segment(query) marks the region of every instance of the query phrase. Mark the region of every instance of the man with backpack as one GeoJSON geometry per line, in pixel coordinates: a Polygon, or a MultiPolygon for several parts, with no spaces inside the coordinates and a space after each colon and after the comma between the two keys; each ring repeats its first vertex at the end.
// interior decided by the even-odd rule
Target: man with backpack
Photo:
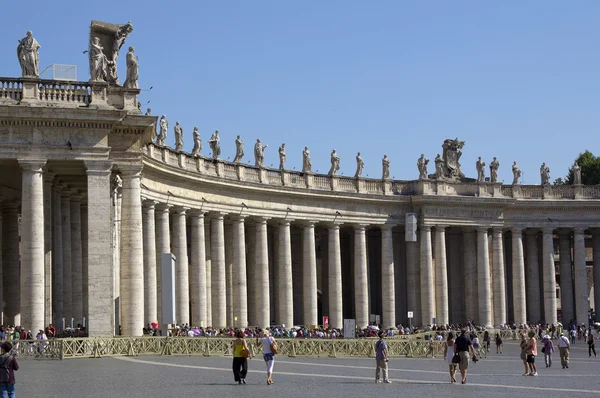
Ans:
{"type": "Polygon", "coordinates": [[[0,355],[0,397],[3,398],[6,396],[9,398],[15,398],[15,378],[14,371],[18,370],[19,368],[18,362],[12,352],[13,347],[11,343],[6,342],[1,345],[2,355],[0,355]]]}

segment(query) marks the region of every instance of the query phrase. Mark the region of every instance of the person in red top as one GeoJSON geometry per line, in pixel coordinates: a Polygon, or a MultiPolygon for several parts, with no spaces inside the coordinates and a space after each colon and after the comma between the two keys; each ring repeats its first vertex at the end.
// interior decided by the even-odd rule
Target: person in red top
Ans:
{"type": "Polygon", "coordinates": [[[538,376],[537,369],[535,362],[535,358],[537,355],[537,341],[535,337],[536,333],[533,331],[529,331],[528,335],[529,339],[527,347],[527,363],[529,367],[530,373],[529,371],[529,376],[538,376]]]}

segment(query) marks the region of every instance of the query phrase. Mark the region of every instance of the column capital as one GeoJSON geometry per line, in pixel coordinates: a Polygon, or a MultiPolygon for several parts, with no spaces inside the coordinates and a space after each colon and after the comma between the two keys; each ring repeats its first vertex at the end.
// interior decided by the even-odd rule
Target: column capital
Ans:
{"type": "Polygon", "coordinates": [[[157,201],[150,199],[146,199],[142,198],[142,205],[144,209],[154,209],[158,203],[157,201]]]}
{"type": "Polygon", "coordinates": [[[495,227],[492,227],[492,233],[497,235],[498,234],[502,234],[504,231],[504,227],[497,226],[493,226],[495,227]]]}
{"type": "Polygon", "coordinates": [[[527,228],[523,230],[524,234],[530,236],[534,236],[538,234],[540,230],[537,228],[527,228]]]}
{"type": "Polygon", "coordinates": [[[390,231],[397,225],[393,224],[383,224],[381,225],[380,226],[381,230],[388,230],[390,231]]]}
{"type": "Polygon", "coordinates": [[[190,209],[189,207],[181,206],[176,205],[171,208],[171,212],[174,214],[185,215],[188,210],[190,209]]]}
{"type": "Polygon", "coordinates": [[[19,200],[13,200],[11,201],[3,201],[2,204],[2,211],[11,212],[17,212],[21,204],[19,200]]]}
{"type": "Polygon", "coordinates": [[[340,222],[327,222],[326,224],[325,222],[325,227],[329,229],[335,229],[339,230],[341,226],[342,223],[340,222]]]}
{"type": "Polygon", "coordinates": [[[18,162],[23,171],[23,172],[42,173],[45,171],[43,169],[46,164],[47,160],[45,159],[18,159],[18,162]]]}
{"type": "Polygon", "coordinates": [[[204,218],[206,213],[206,211],[200,209],[192,208],[188,210],[188,213],[189,215],[194,218],[204,218]]]}
{"type": "Polygon", "coordinates": [[[252,217],[255,222],[255,223],[260,224],[266,224],[270,217],[260,216],[254,216],[252,217]]]}
{"type": "Polygon", "coordinates": [[[450,227],[447,225],[435,225],[435,228],[436,232],[444,232],[446,228],[450,227]]]}
{"type": "Polygon", "coordinates": [[[174,206],[169,204],[163,203],[157,203],[155,206],[155,210],[159,212],[162,212],[169,213],[170,209],[174,206]]]}
{"type": "Polygon", "coordinates": [[[245,219],[249,217],[248,215],[238,214],[232,214],[234,215],[230,215],[230,217],[231,221],[238,222],[244,222],[245,219]]]}
{"type": "Polygon", "coordinates": [[[576,227],[574,228],[573,229],[573,233],[576,234],[582,234],[580,235],[584,234],[586,228],[582,227],[576,227]]]}
{"type": "Polygon", "coordinates": [[[431,230],[431,226],[427,225],[423,225],[419,226],[419,231],[421,231],[430,232],[431,230]]]}
{"type": "Polygon", "coordinates": [[[45,171],[44,174],[44,183],[47,184],[52,184],[54,179],[56,175],[56,173],[45,171]]]}
{"type": "Polygon", "coordinates": [[[141,176],[141,174],[143,167],[141,164],[117,164],[117,167],[123,176],[131,177],[133,178],[141,176]]]}
{"type": "Polygon", "coordinates": [[[490,227],[488,226],[477,226],[476,229],[478,233],[487,233],[490,227]]]}
{"type": "Polygon", "coordinates": [[[516,226],[512,226],[511,228],[510,226],[510,232],[513,234],[517,234],[522,236],[523,232],[523,228],[521,227],[516,226]]]}
{"type": "Polygon", "coordinates": [[[316,223],[315,221],[307,220],[300,220],[298,224],[304,228],[310,227],[314,228],[316,223]]]}
{"type": "Polygon", "coordinates": [[[542,231],[544,235],[550,234],[554,234],[553,233],[554,228],[552,227],[544,227],[543,226],[542,231]]]}
{"type": "Polygon", "coordinates": [[[83,196],[78,190],[74,189],[73,188],[71,195],[70,194],[71,202],[81,202],[83,198],[83,196]]]}
{"type": "Polygon", "coordinates": [[[357,224],[353,224],[353,226],[355,230],[355,232],[365,232],[366,230],[366,226],[367,228],[370,224],[359,223],[357,224]]]}
{"type": "Polygon", "coordinates": [[[88,175],[99,175],[101,176],[110,175],[112,171],[113,163],[110,161],[88,160],[85,160],[84,163],[88,175]]]}
{"type": "Polygon", "coordinates": [[[282,219],[277,219],[275,220],[278,225],[283,226],[290,226],[294,219],[286,218],[282,219]]]}
{"type": "Polygon", "coordinates": [[[212,211],[208,213],[208,218],[211,220],[219,220],[223,221],[226,214],[227,213],[215,211],[212,211]]]}

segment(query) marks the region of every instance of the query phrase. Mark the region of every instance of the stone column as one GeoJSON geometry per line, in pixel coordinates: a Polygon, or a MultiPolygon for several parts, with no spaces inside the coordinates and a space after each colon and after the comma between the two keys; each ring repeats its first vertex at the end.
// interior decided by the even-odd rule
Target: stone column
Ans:
{"type": "Polygon", "coordinates": [[[45,160],[18,160],[22,170],[22,199],[21,222],[21,247],[22,251],[20,281],[20,293],[21,325],[27,329],[36,330],[44,328],[44,315],[45,301],[44,297],[45,283],[44,216],[43,168],[46,162],[45,160]]]}
{"type": "Polygon", "coordinates": [[[517,324],[526,324],[527,320],[526,307],[525,267],[523,249],[522,230],[519,228],[514,228],[511,230],[512,242],[512,276],[513,294],[514,322],[517,324]]]}
{"type": "MultiPolygon", "coordinates": [[[[593,275],[594,297],[594,307],[596,312],[600,311],[600,230],[596,229],[592,230],[593,236],[593,275]]],[[[597,314],[596,319],[599,318],[597,314]]]]}
{"type": "Polygon", "coordinates": [[[224,225],[225,258],[226,292],[226,325],[230,326],[234,326],[233,282],[233,241],[233,231],[232,233],[233,226],[229,220],[224,220],[224,225]]]}
{"type": "Polygon", "coordinates": [[[465,302],[466,318],[473,321],[477,319],[479,315],[478,310],[477,257],[477,239],[476,230],[467,227],[463,232],[463,248],[465,291],[465,302]]]}
{"type": "Polygon", "coordinates": [[[366,225],[359,224],[355,226],[354,233],[354,278],[355,312],[356,326],[362,329],[369,325],[369,302],[368,279],[368,269],[366,247],[366,225]]]}
{"type": "Polygon", "coordinates": [[[492,247],[493,255],[493,287],[494,319],[494,324],[498,329],[502,323],[503,324],[507,322],[506,308],[506,292],[505,269],[503,242],[503,231],[499,228],[493,228],[493,235],[492,247]]]}
{"type": "Polygon", "coordinates": [[[431,226],[422,226],[420,229],[420,237],[421,241],[420,246],[420,274],[421,278],[420,282],[421,292],[421,322],[422,326],[430,325],[435,315],[435,288],[434,284],[432,251],[431,232],[431,226]]]}
{"type": "Polygon", "coordinates": [[[44,254],[45,252],[44,269],[45,284],[44,291],[44,326],[53,323],[52,313],[53,303],[53,295],[52,288],[53,280],[52,269],[53,247],[53,223],[52,214],[53,208],[52,204],[53,190],[52,186],[54,177],[54,173],[45,172],[44,175],[44,233],[44,254]]]}
{"type": "Polygon", "coordinates": [[[212,279],[211,283],[212,295],[212,319],[213,327],[218,328],[226,327],[226,290],[225,259],[224,236],[224,214],[220,213],[215,213],[211,220],[211,265],[212,279]]]}
{"type": "Polygon", "coordinates": [[[420,267],[419,246],[419,242],[405,242],[406,252],[406,280],[405,285],[402,289],[406,290],[407,294],[407,310],[413,312],[413,318],[410,322],[411,327],[416,319],[417,325],[421,317],[421,302],[420,279],[420,267]]]}
{"type": "Polygon", "coordinates": [[[545,323],[557,323],[556,284],[555,274],[554,253],[552,228],[543,228],[543,290],[545,323]]]}
{"type": "MultiPolygon", "coordinates": [[[[340,248],[340,227],[338,223],[333,223],[328,226],[328,279],[329,301],[329,319],[330,327],[335,328],[343,328],[343,304],[341,251],[340,248]]],[[[291,258],[290,260],[290,274],[291,272],[291,258]]]]}
{"type": "Polygon", "coordinates": [[[151,200],[144,200],[142,209],[143,215],[144,260],[144,318],[146,323],[158,322],[160,325],[162,321],[158,319],[157,310],[157,304],[158,300],[157,293],[157,270],[156,239],[155,212],[156,202],[151,200]]]}
{"type": "Polygon", "coordinates": [[[53,191],[53,267],[53,286],[52,290],[54,311],[53,322],[52,322],[57,330],[62,331],[63,307],[63,254],[62,225],[63,221],[61,212],[62,208],[61,193],[62,187],[58,184],[54,184],[53,191]]]}
{"type": "Polygon", "coordinates": [[[542,317],[541,310],[541,306],[539,274],[539,265],[537,237],[538,231],[529,229],[525,231],[526,247],[526,278],[527,300],[526,299],[528,317],[528,321],[535,323],[540,322],[542,317]]]}
{"type": "MultiPolygon", "coordinates": [[[[381,228],[382,250],[381,256],[382,260],[382,312],[383,318],[382,323],[385,329],[391,328],[396,326],[396,313],[395,309],[396,305],[395,298],[395,284],[394,261],[394,257],[392,231],[392,225],[383,225],[381,228]]],[[[340,288],[341,286],[341,268],[340,270],[340,288]]],[[[341,299],[341,290],[340,292],[340,301],[341,299]]]]}
{"type": "Polygon", "coordinates": [[[315,234],[313,222],[307,222],[303,227],[302,233],[303,245],[302,267],[303,271],[303,323],[312,327],[318,324],[317,301],[317,284],[316,259],[315,234]]]}
{"type": "Polygon", "coordinates": [[[160,325],[162,323],[162,262],[163,254],[167,253],[171,253],[171,244],[169,223],[170,207],[169,205],[160,203],[155,206],[155,215],[156,259],[156,280],[157,302],[157,317],[160,325]]]}
{"type": "Polygon", "coordinates": [[[187,245],[186,208],[176,206],[173,210],[173,251],[176,258],[175,276],[176,310],[176,315],[178,323],[182,324],[189,324],[189,270],[187,250],[187,245]]]}
{"type": "Polygon", "coordinates": [[[577,324],[588,326],[588,295],[587,282],[586,259],[584,235],[584,228],[574,228],[574,266],[575,298],[576,320],[577,324]]]}
{"type": "Polygon", "coordinates": [[[121,314],[122,336],[142,336],[144,324],[144,293],[143,276],[144,272],[143,259],[142,207],[141,202],[141,166],[135,165],[119,165],[123,183],[123,193],[121,213],[120,281],[121,291],[121,314]]]}
{"type": "Polygon", "coordinates": [[[112,229],[113,249],[113,287],[114,295],[113,302],[115,323],[115,334],[120,335],[121,333],[120,327],[121,323],[121,274],[121,237],[122,205],[123,198],[122,189],[122,181],[116,179],[117,175],[115,173],[112,178],[112,207],[113,225],[112,229]]]}
{"type": "Polygon", "coordinates": [[[572,263],[571,250],[571,229],[559,229],[559,251],[560,273],[561,303],[561,314],[562,322],[565,326],[575,319],[574,304],[572,263]]]}
{"type": "Polygon", "coordinates": [[[489,259],[488,236],[488,231],[487,227],[477,227],[478,245],[478,259],[477,263],[478,281],[478,295],[479,315],[477,323],[486,327],[487,328],[492,328],[491,307],[491,298],[490,275],[489,259]]]}
{"type": "Polygon", "coordinates": [[[78,193],[74,191],[71,197],[70,209],[71,213],[71,234],[72,278],[72,315],[75,325],[82,323],[83,314],[82,287],[83,278],[82,273],[82,244],[81,240],[82,236],[81,231],[81,204],[82,196],[78,193]]]}
{"type": "Polygon", "coordinates": [[[113,270],[112,244],[111,240],[112,228],[112,221],[110,217],[111,209],[111,181],[110,183],[112,163],[105,161],[84,161],[87,169],[87,208],[88,276],[87,280],[88,296],[88,318],[87,327],[90,337],[110,337],[114,335],[115,328],[114,309],[113,270]]]}
{"type": "Polygon", "coordinates": [[[237,215],[232,218],[233,224],[232,228],[233,262],[232,274],[233,292],[233,308],[234,326],[237,328],[244,328],[248,327],[248,312],[247,289],[246,251],[245,242],[245,216],[237,215]]]}
{"type": "Polygon", "coordinates": [[[21,320],[20,293],[20,270],[19,247],[19,223],[18,216],[19,202],[4,202],[2,209],[3,213],[2,218],[2,236],[3,240],[2,247],[3,285],[4,307],[4,325],[22,325],[21,320]]]}
{"type": "Polygon", "coordinates": [[[212,320],[212,260],[211,231],[211,222],[205,218],[205,262],[206,270],[205,268],[206,276],[206,323],[209,327],[213,325],[212,320]]]}
{"type": "Polygon", "coordinates": [[[436,314],[437,324],[441,325],[445,325],[449,324],[449,314],[448,297],[449,293],[448,288],[448,277],[446,251],[446,247],[445,226],[435,226],[435,276],[436,314]]]}
{"type": "Polygon", "coordinates": [[[82,201],[81,208],[81,214],[82,258],[82,313],[86,320],[86,327],[89,320],[89,290],[88,281],[89,277],[88,250],[88,211],[87,202],[82,201]]]}
{"type": "Polygon", "coordinates": [[[194,326],[199,326],[204,327],[209,326],[207,323],[207,306],[206,299],[207,295],[206,286],[207,277],[206,273],[205,222],[204,212],[195,210],[191,215],[191,253],[190,276],[190,289],[192,318],[191,320],[194,326]]]}
{"type": "Polygon", "coordinates": [[[277,303],[279,307],[278,313],[279,317],[278,322],[289,327],[293,324],[294,315],[293,304],[293,290],[292,265],[290,220],[285,219],[279,221],[278,236],[278,284],[280,295],[277,303]]]}
{"type": "Polygon", "coordinates": [[[256,218],[256,225],[255,268],[255,291],[256,295],[255,310],[257,327],[264,328],[270,326],[270,302],[269,279],[268,247],[267,234],[267,219],[263,217],[256,218]]]}
{"type": "Polygon", "coordinates": [[[71,247],[72,243],[71,232],[71,223],[70,196],[69,189],[64,186],[61,195],[61,214],[63,218],[62,229],[62,237],[63,245],[62,249],[63,253],[63,272],[62,276],[63,284],[63,313],[65,321],[65,326],[70,327],[73,315],[72,300],[72,251],[71,247]]]}

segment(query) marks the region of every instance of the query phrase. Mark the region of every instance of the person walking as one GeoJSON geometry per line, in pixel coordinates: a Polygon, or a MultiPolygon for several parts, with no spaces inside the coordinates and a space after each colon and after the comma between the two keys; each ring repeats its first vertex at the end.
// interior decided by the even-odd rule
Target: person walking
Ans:
{"type": "Polygon", "coordinates": [[[471,341],[466,334],[466,329],[461,329],[461,335],[455,340],[454,347],[454,352],[458,352],[460,357],[459,370],[460,368],[461,378],[462,378],[461,383],[464,384],[466,383],[467,371],[469,364],[470,357],[469,353],[471,352],[474,357],[475,353],[471,341]]]}
{"type": "Polygon", "coordinates": [[[448,335],[444,352],[444,360],[448,362],[451,383],[456,383],[455,374],[456,376],[457,363],[453,363],[454,354],[454,350],[455,336],[453,332],[449,332],[448,335]]]}
{"type": "Polygon", "coordinates": [[[384,340],[384,334],[381,330],[378,334],[379,339],[376,344],[376,383],[380,383],[380,374],[382,372],[383,382],[390,384],[391,382],[388,377],[388,354],[386,342],[384,340]]]}
{"type": "Polygon", "coordinates": [[[275,359],[275,355],[277,352],[277,344],[274,338],[270,334],[269,330],[265,329],[263,332],[263,336],[260,340],[263,347],[263,356],[266,364],[267,370],[267,384],[270,385],[274,383],[272,377],[275,359]]]}
{"type": "Polygon", "coordinates": [[[554,345],[550,336],[549,335],[545,335],[542,341],[543,342],[543,346],[542,351],[544,354],[545,363],[547,368],[552,366],[552,354],[554,353],[555,349],[554,350],[554,345]]]}
{"type": "Polygon", "coordinates": [[[15,377],[14,372],[18,370],[19,366],[15,356],[12,353],[13,344],[6,342],[1,345],[2,356],[0,354],[0,396],[3,398],[6,396],[9,398],[15,398],[15,377]]]}
{"type": "Polygon", "coordinates": [[[241,329],[236,332],[236,338],[233,343],[233,360],[232,369],[233,367],[234,380],[240,384],[246,384],[246,378],[248,367],[247,359],[251,359],[251,354],[248,348],[244,333],[241,329]]]}
{"type": "Polygon", "coordinates": [[[570,349],[571,345],[568,338],[561,332],[557,343],[559,350],[562,368],[564,369],[569,367],[569,359],[570,349]]]}
{"type": "Polygon", "coordinates": [[[502,354],[503,344],[502,338],[501,337],[499,333],[496,333],[495,339],[497,351],[497,354],[502,354]]]}
{"type": "Polygon", "coordinates": [[[521,335],[520,347],[521,351],[520,357],[523,362],[525,369],[523,376],[528,376],[529,372],[529,368],[527,362],[527,342],[525,333],[523,332],[521,335]]]}
{"type": "Polygon", "coordinates": [[[533,331],[528,332],[529,339],[527,347],[527,362],[529,369],[529,376],[538,376],[537,369],[535,362],[535,359],[537,355],[537,341],[535,337],[535,332],[533,331]]]}
{"type": "Polygon", "coordinates": [[[590,358],[593,351],[594,354],[594,357],[596,357],[595,345],[595,341],[593,335],[590,330],[587,339],[588,348],[589,356],[590,358]]]}

